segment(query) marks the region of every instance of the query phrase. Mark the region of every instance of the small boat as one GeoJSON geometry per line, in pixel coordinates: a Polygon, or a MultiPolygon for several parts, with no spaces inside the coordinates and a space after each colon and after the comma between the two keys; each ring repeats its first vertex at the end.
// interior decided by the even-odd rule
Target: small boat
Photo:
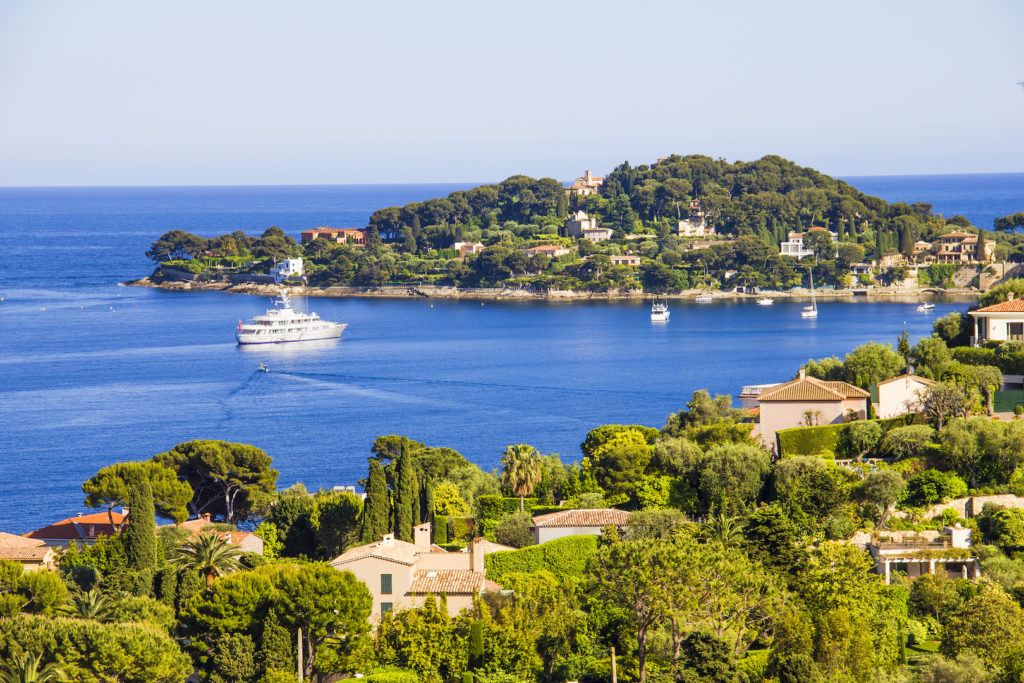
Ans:
{"type": "Polygon", "coordinates": [[[700,296],[695,299],[695,302],[699,304],[706,304],[713,302],[712,296],[704,294],[700,296]]]}
{"type": "Polygon", "coordinates": [[[917,312],[927,312],[932,310],[935,308],[935,304],[930,302],[922,302],[917,308],[917,312]]]}
{"type": "Polygon", "coordinates": [[[666,303],[656,302],[652,304],[650,316],[652,322],[665,322],[669,320],[670,315],[668,307],[666,303]]]}
{"type": "Polygon", "coordinates": [[[257,372],[266,373],[270,372],[268,366],[262,363],[257,367],[257,372]]]}
{"type": "Polygon", "coordinates": [[[774,304],[774,299],[767,297],[762,297],[757,299],[756,303],[760,306],[770,306],[774,304]]]}
{"type": "Polygon", "coordinates": [[[801,318],[816,319],[818,316],[818,311],[816,307],[816,302],[814,294],[813,277],[813,273],[809,267],[810,286],[812,302],[810,306],[805,306],[801,312],[801,318]]]}

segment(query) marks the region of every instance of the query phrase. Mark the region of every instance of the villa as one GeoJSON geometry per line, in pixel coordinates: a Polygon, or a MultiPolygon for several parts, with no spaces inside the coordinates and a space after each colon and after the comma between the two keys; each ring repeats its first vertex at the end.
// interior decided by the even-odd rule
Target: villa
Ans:
{"type": "Polygon", "coordinates": [[[907,532],[893,531],[884,536],[877,536],[867,543],[867,549],[874,560],[877,573],[883,575],[886,586],[890,584],[893,573],[901,572],[911,579],[940,572],[948,578],[977,578],[981,575],[979,559],[970,551],[971,530],[957,525],[953,527],[944,527],[941,533],[937,531],[907,532]]]}
{"type": "Polygon", "coordinates": [[[195,538],[205,533],[211,533],[216,535],[227,543],[235,545],[243,552],[252,553],[263,555],[264,549],[264,542],[262,538],[251,532],[235,530],[221,531],[212,526],[211,515],[207,513],[202,515],[197,519],[187,521],[180,524],[173,524],[163,525],[159,528],[178,528],[189,532],[191,538],[195,538]]]}
{"type": "Polygon", "coordinates": [[[984,254],[979,257],[978,251],[978,235],[962,232],[952,232],[939,237],[939,248],[936,254],[936,261],[940,263],[973,263],[990,261],[994,255],[995,243],[991,240],[985,241],[984,254]]]}
{"type": "Polygon", "coordinates": [[[422,606],[429,596],[445,595],[449,616],[455,616],[464,609],[472,607],[474,597],[482,592],[503,590],[499,585],[485,578],[484,557],[485,553],[507,549],[497,544],[485,544],[482,539],[475,539],[471,547],[462,552],[448,552],[431,542],[431,524],[424,523],[414,527],[414,543],[396,539],[392,533],[385,534],[380,541],[352,548],[329,562],[330,566],[340,571],[351,571],[368,589],[373,599],[370,621],[377,622],[390,611],[422,606]]]}
{"type": "Polygon", "coordinates": [[[301,241],[304,245],[318,238],[322,238],[339,243],[346,243],[358,246],[366,245],[366,238],[365,231],[360,229],[341,229],[326,227],[318,227],[318,228],[301,232],[301,241]]]}
{"type": "Polygon", "coordinates": [[[933,380],[911,374],[904,374],[878,383],[877,390],[876,414],[878,418],[885,419],[913,413],[920,413],[923,409],[920,397],[934,384],[933,380]]]}
{"type": "Polygon", "coordinates": [[[477,242],[473,243],[465,242],[454,242],[451,248],[459,252],[459,258],[464,259],[467,255],[480,253],[484,250],[485,246],[483,243],[477,242]]]}
{"type": "Polygon", "coordinates": [[[603,529],[610,526],[620,528],[625,528],[631,513],[621,510],[608,508],[606,509],[576,509],[560,511],[533,517],[535,540],[537,544],[563,537],[579,535],[600,535],[603,529]]]}
{"type": "Polygon", "coordinates": [[[54,570],[56,566],[56,555],[53,547],[47,545],[44,541],[6,533],[0,531],[0,561],[13,561],[19,563],[24,570],[31,571],[42,569],[54,570]]]}
{"type": "Polygon", "coordinates": [[[281,284],[287,279],[297,277],[301,277],[304,275],[303,258],[287,258],[276,264],[272,271],[275,284],[281,284]]]}
{"type": "Polygon", "coordinates": [[[813,251],[805,247],[804,242],[805,236],[815,232],[827,232],[835,242],[838,238],[838,234],[820,226],[816,226],[808,229],[805,233],[793,232],[788,232],[788,240],[780,243],[780,255],[790,256],[799,260],[807,256],[813,255],[813,251]]]}
{"type": "Polygon", "coordinates": [[[777,432],[790,428],[842,423],[849,420],[866,418],[869,393],[848,383],[839,381],[825,381],[805,376],[804,370],[800,370],[798,378],[769,388],[758,395],[759,421],[752,434],[755,438],[759,435],[767,448],[775,450],[777,432]]]}
{"type": "Polygon", "coordinates": [[[532,257],[541,254],[545,255],[553,259],[571,253],[570,249],[556,245],[538,245],[540,246],[531,247],[524,250],[525,256],[532,257]]]}
{"type": "Polygon", "coordinates": [[[1024,341],[1024,300],[1014,298],[1014,293],[1010,292],[1006,301],[968,312],[974,318],[975,328],[975,334],[972,338],[972,346],[981,346],[985,341],[1024,341]]]}
{"type": "Polygon", "coordinates": [[[593,176],[591,170],[586,170],[584,176],[575,179],[573,185],[566,189],[566,194],[584,197],[596,194],[603,183],[604,178],[593,176]]]}
{"type": "Polygon", "coordinates": [[[610,255],[609,258],[613,266],[623,265],[626,266],[641,266],[641,260],[640,256],[632,254],[627,254],[625,255],[610,255]]]}
{"type": "Polygon", "coordinates": [[[566,222],[566,233],[569,238],[583,238],[595,243],[611,239],[612,233],[612,229],[602,228],[598,227],[596,218],[589,217],[584,211],[580,210],[569,216],[566,222]]]}
{"type": "Polygon", "coordinates": [[[67,546],[72,540],[88,545],[92,545],[102,536],[112,537],[118,535],[128,518],[128,509],[123,507],[121,512],[111,512],[109,516],[107,512],[94,513],[68,518],[25,534],[26,538],[39,540],[48,546],[67,546]]]}

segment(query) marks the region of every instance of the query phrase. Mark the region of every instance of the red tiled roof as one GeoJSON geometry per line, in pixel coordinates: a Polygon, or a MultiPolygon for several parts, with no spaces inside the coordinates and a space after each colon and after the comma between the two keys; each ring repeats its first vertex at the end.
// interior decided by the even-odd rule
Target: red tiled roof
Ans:
{"type": "Polygon", "coordinates": [[[0,546],[17,547],[38,547],[44,545],[44,541],[23,536],[0,532],[0,546]]]}
{"type": "Polygon", "coordinates": [[[1015,298],[969,312],[972,315],[979,313],[1013,313],[1024,312],[1024,299],[1017,299],[1015,298]]]}
{"type": "Polygon", "coordinates": [[[37,561],[41,562],[46,559],[46,555],[53,552],[52,548],[45,545],[33,546],[14,546],[0,545],[0,560],[31,561],[37,561]]]}
{"type": "Polygon", "coordinates": [[[534,526],[543,528],[558,527],[591,527],[624,526],[628,520],[630,512],[611,508],[604,509],[575,509],[555,512],[533,517],[534,526]]]}
{"type": "Polygon", "coordinates": [[[840,401],[851,398],[868,398],[871,394],[846,382],[834,381],[824,381],[809,377],[804,377],[767,389],[758,396],[758,402],[773,401],[840,401]]]}
{"type": "Polygon", "coordinates": [[[433,546],[428,548],[417,546],[412,543],[396,539],[386,541],[380,541],[351,548],[341,555],[330,561],[330,566],[336,566],[370,557],[386,560],[406,565],[414,565],[418,555],[433,552],[433,546]]]}
{"type": "Polygon", "coordinates": [[[128,516],[117,512],[111,513],[115,525],[110,525],[110,519],[107,512],[102,512],[68,518],[26,534],[27,538],[42,539],[81,540],[94,539],[101,535],[112,536],[118,534],[118,526],[123,525],[128,516]]]}
{"type": "Polygon", "coordinates": [[[878,386],[880,386],[900,380],[913,380],[929,386],[935,384],[933,380],[915,375],[905,374],[890,379],[878,382],[878,386]]]}
{"type": "Polygon", "coordinates": [[[480,572],[474,572],[470,570],[419,570],[414,573],[414,578],[408,593],[415,594],[471,594],[481,591],[484,586],[484,574],[480,572]]]}
{"type": "Polygon", "coordinates": [[[940,239],[947,238],[960,238],[977,237],[970,233],[962,232],[952,232],[940,236],[940,239]]]}

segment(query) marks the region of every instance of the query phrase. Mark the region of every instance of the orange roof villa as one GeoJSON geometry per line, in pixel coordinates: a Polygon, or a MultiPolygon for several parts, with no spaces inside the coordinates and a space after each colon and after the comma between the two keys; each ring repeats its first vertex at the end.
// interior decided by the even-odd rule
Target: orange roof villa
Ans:
{"type": "Polygon", "coordinates": [[[122,512],[112,512],[110,516],[105,512],[94,513],[68,518],[26,534],[27,538],[40,540],[50,546],[67,546],[72,540],[91,545],[101,536],[116,536],[127,520],[127,510],[123,508],[122,512]],[[112,516],[113,524],[109,523],[112,516]]]}
{"type": "Polygon", "coordinates": [[[870,393],[845,382],[837,381],[825,381],[809,377],[801,370],[797,379],[765,389],[756,399],[760,408],[758,425],[754,429],[753,436],[760,436],[767,449],[776,449],[776,432],[789,428],[840,423],[848,418],[865,419],[870,393]],[[809,415],[811,424],[807,424],[809,415]]]}

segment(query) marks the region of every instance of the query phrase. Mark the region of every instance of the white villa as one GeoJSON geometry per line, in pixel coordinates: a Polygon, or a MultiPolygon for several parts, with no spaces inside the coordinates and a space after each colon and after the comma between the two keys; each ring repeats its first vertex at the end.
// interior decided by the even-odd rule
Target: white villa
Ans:
{"type": "Polygon", "coordinates": [[[910,532],[887,532],[887,536],[875,538],[867,544],[867,548],[875,562],[877,572],[884,576],[885,584],[890,585],[892,573],[903,572],[909,578],[914,579],[925,575],[940,572],[948,578],[977,578],[981,575],[979,559],[969,551],[970,546],[971,530],[957,525],[953,527],[944,527],[941,533],[934,531],[910,532]]]}
{"type": "Polygon", "coordinates": [[[575,194],[581,197],[592,195],[597,193],[603,183],[603,177],[593,176],[591,170],[586,170],[584,176],[575,179],[573,185],[566,189],[566,194],[575,194]]]}
{"type": "Polygon", "coordinates": [[[904,374],[878,383],[878,402],[876,406],[877,418],[884,419],[922,411],[921,397],[927,389],[934,384],[933,380],[911,374],[904,374]]]}
{"type": "Polygon", "coordinates": [[[1010,292],[1007,300],[996,304],[968,312],[974,319],[975,327],[975,334],[972,339],[972,345],[977,347],[986,341],[1024,341],[1024,300],[1014,298],[1014,294],[1010,292]]]}
{"type": "Polygon", "coordinates": [[[303,258],[289,258],[277,263],[272,272],[275,284],[280,284],[286,279],[293,277],[301,277],[304,275],[303,258]]]}
{"type": "Polygon", "coordinates": [[[596,218],[590,217],[584,211],[580,210],[568,216],[566,223],[567,236],[571,238],[583,238],[595,243],[611,239],[612,233],[611,229],[598,227],[596,218]]]}
{"type": "Polygon", "coordinates": [[[804,244],[804,237],[809,233],[821,231],[826,232],[831,236],[833,241],[838,240],[838,234],[823,227],[817,226],[809,229],[806,233],[792,232],[788,234],[788,241],[780,242],[780,254],[791,256],[799,260],[814,253],[812,250],[806,248],[804,244]]]}

